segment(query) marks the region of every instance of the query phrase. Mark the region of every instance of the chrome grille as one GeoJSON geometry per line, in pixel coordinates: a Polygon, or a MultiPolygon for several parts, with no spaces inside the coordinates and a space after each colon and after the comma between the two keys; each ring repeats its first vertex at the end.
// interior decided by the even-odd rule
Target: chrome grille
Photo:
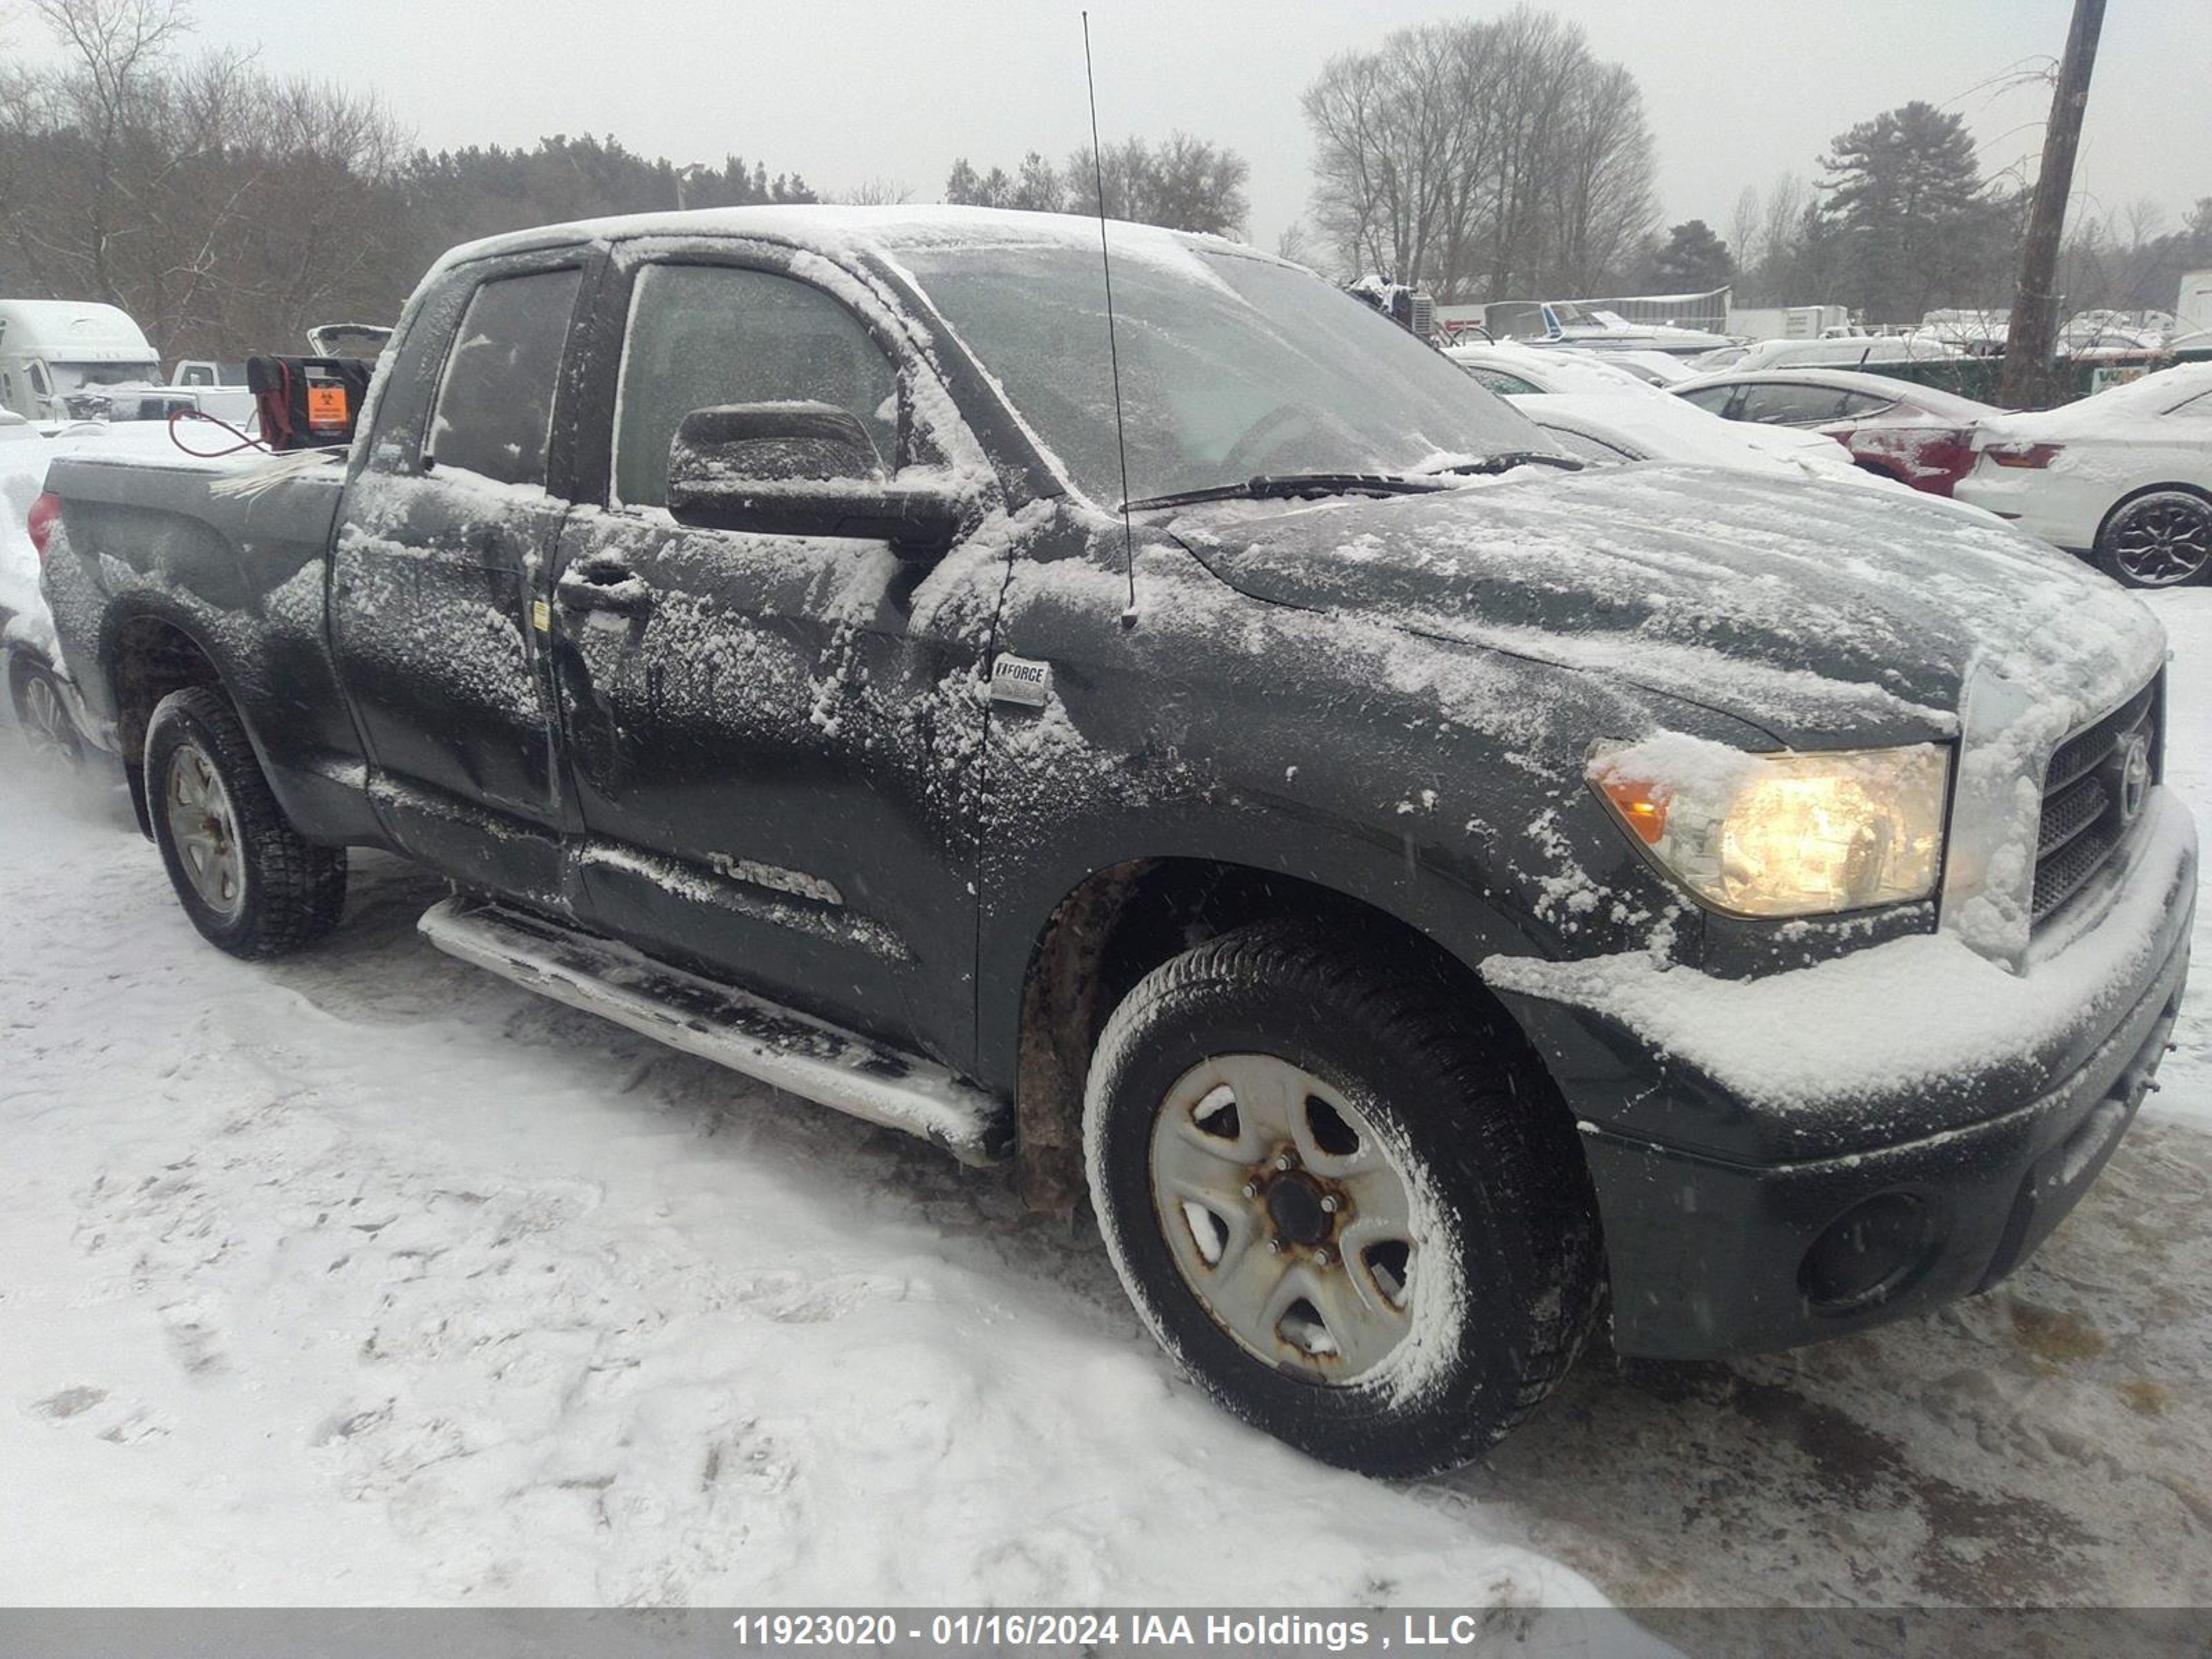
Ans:
{"type": "Polygon", "coordinates": [[[2154,769],[2160,760],[2157,732],[2162,680],[2154,680],[2120,708],[2065,741],[2054,754],[2045,775],[2032,908],[2033,921],[2039,923],[2056,912],[2100,869],[2120,842],[2125,830],[2118,768],[2130,742],[2139,732],[2150,733],[2154,769]]]}

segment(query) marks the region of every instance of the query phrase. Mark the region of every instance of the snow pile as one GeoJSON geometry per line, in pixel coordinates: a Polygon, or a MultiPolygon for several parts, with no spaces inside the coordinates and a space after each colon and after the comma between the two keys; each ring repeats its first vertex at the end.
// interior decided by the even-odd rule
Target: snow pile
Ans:
{"type": "MultiPolygon", "coordinates": [[[[1981,423],[1988,443],[2165,438],[2175,441],[2188,440],[2191,432],[2160,431],[2154,423],[2160,416],[2188,399],[2212,393],[2212,362],[2189,362],[2106,389],[2088,398],[2049,410],[1996,415],[1981,423]]],[[[2195,420],[2197,434],[2212,428],[2212,409],[2176,418],[2195,420]]]]}
{"type": "Polygon", "coordinates": [[[40,565],[27,532],[27,514],[43,489],[48,465],[57,457],[142,456],[186,459],[171,441],[166,422],[84,422],[58,428],[25,422],[0,427],[0,611],[15,616],[9,634],[50,654],[53,648],[51,626],[39,588],[40,565]]]}
{"type": "Polygon", "coordinates": [[[276,965],[234,963],[197,939],[119,803],[91,824],[16,796],[0,820],[0,901],[22,946],[0,956],[0,987],[16,1012],[0,1100],[9,1151],[0,1213],[0,1450],[15,1519],[0,1532],[0,1583],[47,1603],[808,1605],[832,1603],[1592,1605],[1588,1581],[1522,1547],[1513,1519],[1322,1468],[1228,1419],[1172,1370],[1127,1307],[1094,1235],[1026,1218],[1005,1185],[911,1139],[793,1101],[437,955],[413,930],[445,885],[384,858],[358,857],[345,927],[323,951],[276,965]],[[1264,1551],[1224,1549],[1264,1513],[1302,1517],[1264,1551]]]}

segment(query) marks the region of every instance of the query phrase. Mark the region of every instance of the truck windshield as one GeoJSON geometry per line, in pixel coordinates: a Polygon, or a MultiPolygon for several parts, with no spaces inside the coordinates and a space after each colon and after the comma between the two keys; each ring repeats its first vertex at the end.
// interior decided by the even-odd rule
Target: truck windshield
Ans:
{"type": "Polygon", "coordinates": [[[125,385],[151,385],[159,383],[159,365],[151,360],[142,362],[131,362],[86,363],[53,362],[50,365],[57,393],[64,393],[89,387],[125,385]]]}
{"type": "MultiPolygon", "coordinates": [[[[1400,474],[1440,470],[1509,452],[1551,450],[1541,430],[1482,388],[1455,364],[1368,307],[1309,273],[1261,258],[1158,242],[1115,257],[1113,282],[1127,448],[1127,499],[1139,500],[1220,486],[1265,474],[1400,474]]],[[[900,252],[939,310],[999,383],[1021,416],[1086,493],[1108,506],[1122,501],[1099,255],[1076,245],[919,247],[900,252]]]]}

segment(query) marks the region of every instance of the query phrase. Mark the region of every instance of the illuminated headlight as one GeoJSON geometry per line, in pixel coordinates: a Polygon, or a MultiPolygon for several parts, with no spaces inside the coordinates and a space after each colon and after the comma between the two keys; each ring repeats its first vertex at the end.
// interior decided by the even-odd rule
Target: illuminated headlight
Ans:
{"type": "Polygon", "coordinates": [[[1948,768],[1948,750],[1931,744],[1887,749],[1757,754],[1679,734],[1661,734],[1633,744],[1600,745],[1590,757],[1587,776],[1621,822],[1664,868],[1708,905],[1741,915],[1783,917],[1840,912],[1926,898],[1935,891],[1939,870],[1948,768]]]}

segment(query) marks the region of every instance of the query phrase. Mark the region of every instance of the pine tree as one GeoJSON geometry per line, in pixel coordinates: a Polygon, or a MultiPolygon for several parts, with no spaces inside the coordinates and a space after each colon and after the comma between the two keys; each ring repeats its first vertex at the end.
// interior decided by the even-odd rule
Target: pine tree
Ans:
{"type": "Polygon", "coordinates": [[[1931,307],[1977,302],[2006,261],[2009,214],[1988,191],[1980,176],[1975,144],[1960,116],[1916,100],[1858,125],[1836,138],[1824,164],[1822,216],[1838,234],[1839,264],[1847,300],[1877,322],[1917,321],[1931,307]]]}
{"type": "Polygon", "coordinates": [[[945,188],[944,200],[948,204],[957,205],[981,205],[983,200],[981,179],[966,157],[957,158],[948,176],[945,188]]]}
{"type": "Polygon", "coordinates": [[[1700,294],[1729,284],[1735,276],[1735,262],[1728,247],[1701,218],[1671,227],[1667,242],[1658,250],[1653,263],[1653,286],[1661,292],[1700,294]]]}

